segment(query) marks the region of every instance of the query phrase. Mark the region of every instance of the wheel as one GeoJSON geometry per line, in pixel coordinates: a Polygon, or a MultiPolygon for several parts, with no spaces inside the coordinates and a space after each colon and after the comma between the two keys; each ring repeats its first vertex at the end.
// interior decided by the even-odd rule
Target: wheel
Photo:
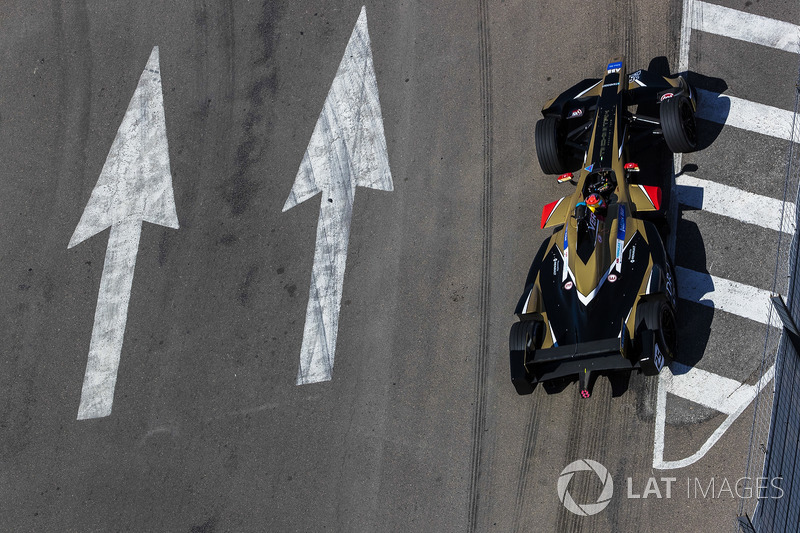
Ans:
{"type": "Polygon", "coordinates": [[[641,302],[638,313],[642,313],[645,329],[640,333],[641,349],[640,365],[643,372],[648,375],[657,375],[663,367],[667,365],[674,359],[677,342],[677,330],[675,316],[672,306],[664,299],[641,302]]]}
{"type": "Polygon", "coordinates": [[[674,153],[683,153],[695,151],[697,147],[697,133],[695,115],[691,102],[687,96],[674,96],[663,101],[660,105],[660,118],[664,139],[669,149],[674,153]]]}
{"type": "Polygon", "coordinates": [[[535,352],[537,343],[540,342],[540,334],[542,323],[538,321],[527,320],[514,323],[512,326],[509,339],[511,380],[518,394],[523,395],[532,393],[534,387],[529,379],[527,370],[525,364],[532,358],[535,352]]]}
{"type": "Polygon", "coordinates": [[[546,174],[561,174],[568,171],[564,151],[560,125],[560,120],[552,116],[548,116],[537,121],[535,132],[535,141],[538,160],[542,171],[546,174]]]}

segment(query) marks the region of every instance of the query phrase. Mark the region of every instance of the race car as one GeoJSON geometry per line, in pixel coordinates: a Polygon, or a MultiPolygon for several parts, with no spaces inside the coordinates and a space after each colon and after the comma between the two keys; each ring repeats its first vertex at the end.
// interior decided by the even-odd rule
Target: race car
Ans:
{"type": "Polygon", "coordinates": [[[640,167],[631,157],[641,145],[664,142],[671,152],[690,152],[697,148],[695,113],[697,107],[696,94],[683,77],[665,77],[642,69],[627,75],[624,62],[620,57],[607,63],[603,79],[586,79],[547,103],[542,110],[544,117],[536,124],[535,139],[538,159],[543,173],[560,175],[558,181],[576,183],[575,192],[544,206],[541,217],[541,228],[553,228],[553,234],[542,244],[530,268],[523,293],[514,312],[520,320],[512,325],[509,342],[511,379],[519,395],[530,394],[537,383],[578,378],[580,396],[590,398],[593,373],[636,370],[654,376],[674,359],[676,347],[676,291],[674,266],[664,247],[666,220],[663,187],[671,187],[672,175],[664,176],[658,184],[639,182],[640,167]],[[658,116],[643,115],[641,110],[655,110],[658,116]]]}

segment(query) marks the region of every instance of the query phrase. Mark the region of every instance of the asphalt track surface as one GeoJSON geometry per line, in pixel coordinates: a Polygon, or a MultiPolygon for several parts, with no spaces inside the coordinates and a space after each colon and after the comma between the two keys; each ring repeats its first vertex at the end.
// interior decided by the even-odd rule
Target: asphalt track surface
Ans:
{"type": "MultiPolygon", "coordinates": [[[[601,377],[590,400],[581,400],[573,384],[558,394],[517,397],[508,379],[507,334],[530,262],[547,232],[537,229],[541,206],[572,191],[540,173],[532,136],[542,103],[581,79],[600,75],[607,60],[623,52],[631,69],[653,67],[676,72],[682,2],[444,2],[367,2],[366,7],[394,192],[358,189],[353,214],[332,382],[295,386],[316,235],[317,200],[281,212],[362,4],[342,1],[266,2],[5,2],[0,10],[4,30],[0,33],[0,280],[0,529],[8,531],[658,531],[726,530],[733,524],[738,498],[686,495],[686,479],[738,478],[743,470],[750,429],[749,409],[699,463],[673,472],[652,469],[656,380],[634,375],[619,397],[601,377]],[[76,420],[109,231],[67,249],[152,48],[158,45],[171,169],[180,229],[143,225],[112,412],[104,418],[76,420]],[[605,510],[588,518],[569,513],[559,500],[555,485],[564,466],[583,457],[605,464],[615,482],[615,496],[605,510]],[[626,489],[642,495],[650,477],[675,477],[672,498],[625,498],[626,489]]],[[[691,42],[690,69],[698,85],[786,109],[791,108],[796,57],[702,33],[691,42]]],[[[754,226],[738,227],[703,211],[681,212],[676,263],[766,289],[771,288],[776,234],[754,226]]],[[[688,346],[684,362],[748,383],[755,382],[765,327],[697,304],[681,303],[681,344],[688,346]]],[[[683,159],[699,171],[723,167],[728,185],[780,199],[787,142],[706,123],[706,149],[683,159]]],[[[666,432],[668,459],[695,452],[722,419],[710,411],[678,404],[666,432]]],[[[727,6],[799,24],[798,8],[789,1],[727,6]]],[[[597,482],[579,473],[570,489],[575,500],[594,501],[597,482]]]]}

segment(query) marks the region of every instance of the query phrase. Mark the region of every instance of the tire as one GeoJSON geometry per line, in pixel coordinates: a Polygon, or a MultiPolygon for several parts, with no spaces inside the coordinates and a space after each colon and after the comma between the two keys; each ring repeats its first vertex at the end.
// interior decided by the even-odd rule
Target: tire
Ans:
{"type": "Polygon", "coordinates": [[[532,394],[534,387],[530,380],[525,366],[526,362],[533,358],[539,340],[542,325],[540,321],[525,320],[512,324],[509,339],[511,381],[519,395],[532,394]]]}
{"type": "Polygon", "coordinates": [[[535,132],[535,142],[538,160],[542,171],[546,174],[561,174],[568,171],[564,152],[563,141],[561,134],[560,120],[552,116],[548,116],[537,121],[535,132]]]}
{"type": "Polygon", "coordinates": [[[643,302],[639,305],[645,327],[640,334],[641,348],[640,364],[643,372],[648,375],[656,375],[675,358],[677,343],[677,330],[675,316],[672,306],[664,299],[657,299],[643,302]]]}
{"type": "Polygon", "coordinates": [[[691,152],[697,149],[697,132],[695,114],[691,102],[688,97],[680,95],[665,99],[660,105],[660,120],[664,139],[669,149],[674,153],[682,153],[691,152]]]}

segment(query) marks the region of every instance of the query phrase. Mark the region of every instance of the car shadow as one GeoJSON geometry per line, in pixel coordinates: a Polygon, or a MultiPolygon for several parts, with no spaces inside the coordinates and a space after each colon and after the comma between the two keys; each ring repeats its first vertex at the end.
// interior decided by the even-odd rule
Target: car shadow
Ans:
{"type": "MultiPolygon", "coordinates": [[[[695,222],[683,219],[683,213],[697,209],[682,204],[679,208],[679,217],[677,227],[679,244],[676,248],[675,264],[683,265],[686,270],[678,272],[677,288],[679,297],[677,308],[678,346],[675,361],[686,367],[672,366],[673,374],[684,373],[697,364],[702,358],[709,341],[712,321],[716,310],[706,302],[695,299],[695,295],[713,292],[714,288],[713,281],[708,272],[706,250],[702,233],[695,222]],[[688,280],[680,272],[692,271],[691,288],[687,285],[688,280]]],[[[694,194],[702,197],[702,189],[697,189],[688,193],[681,192],[681,198],[685,194],[694,194]]]]}
{"type": "MultiPolygon", "coordinates": [[[[684,266],[685,270],[679,268],[677,283],[678,298],[677,307],[678,346],[675,361],[681,364],[671,368],[674,374],[684,373],[702,359],[709,341],[711,325],[715,311],[710,302],[697,300],[694,296],[714,291],[713,281],[709,274],[707,266],[706,248],[702,234],[696,223],[683,218],[684,213],[700,209],[703,204],[703,188],[678,185],[668,188],[669,192],[665,209],[677,209],[676,223],[670,230],[676,232],[677,245],[673,264],[684,266]],[[691,292],[685,283],[692,282],[691,292]],[[685,278],[691,270],[691,281],[685,278]],[[684,280],[684,291],[680,289],[684,280]]],[[[717,140],[730,114],[730,99],[722,94],[729,88],[723,79],[689,71],[680,73],[696,91],[698,103],[697,117],[698,151],[708,148],[717,140]]],[[[665,147],[663,152],[652,157],[662,157],[659,165],[653,164],[660,176],[674,176],[697,172],[697,164],[689,163],[680,168],[673,168],[675,159],[665,147]]],[[[651,59],[647,69],[665,76],[672,76],[668,60],[662,56],[651,59]]]]}

